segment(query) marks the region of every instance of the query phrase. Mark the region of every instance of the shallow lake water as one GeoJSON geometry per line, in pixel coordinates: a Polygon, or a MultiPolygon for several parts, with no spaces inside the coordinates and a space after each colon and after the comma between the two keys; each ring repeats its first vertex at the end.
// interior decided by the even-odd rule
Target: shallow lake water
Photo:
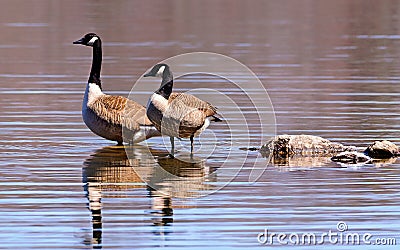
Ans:
{"type": "MultiPolygon", "coordinates": [[[[103,56],[102,79],[105,93],[128,96],[134,82],[154,64],[169,57],[190,52],[215,52],[234,58],[250,68],[259,78],[270,96],[275,113],[277,134],[312,134],[348,145],[364,147],[376,140],[389,140],[399,145],[400,119],[400,1],[152,1],[17,1],[5,0],[0,11],[0,155],[0,249],[78,249],[99,248],[144,249],[152,248],[235,249],[266,248],[271,244],[260,244],[258,235],[266,232],[292,234],[340,232],[337,225],[349,227],[341,233],[372,234],[371,245],[333,244],[326,238],[323,245],[302,245],[297,248],[362,249],[398,249],[395,245],[379,246],[377,240],[395,239],[400,245],[400,161],[396,159],[362,166],[345,166],[334,163],[327,158],[295,158],[270,164],[255,151],[244,151],[236,144],[231,147],[225,124],[212,125],[201,144],[206,150],[215,134],[217,143],[211,156],[200,150],[195,156],[198,161],[194,164],[166,157],[168,145],[164,145],[165,138],[153,138],[144,143],[123,148],[92,134],[81,120],[81,104],[91,62],[91,49],[71,44],[87,32],[97,32],[103,40],[103,56]],[[255,183],[248,181],[254,166],[265,171],[255,183]],[[154,169],[159,165],[178,178],[161,178],[154,169]],[[172,188],[173,194],[163,192],[164,188],[172,188]],[[235,177],[225,187],[227,177],[235,177]]],[[[251,104],[236,89],[215,77],[194,75],[175,82],[176,91],[214,89],[231,94],[244,110],[251,104]]],[[[235,133],[237,143],[251,138],[252,146],[259,147],[260,131],[249,122],[251,133],[235,133]]],[[[258,115],[249,109],[245,118],[251,121],[258,115]]],[[[229,119],[230,105],[219,107],[229,119]]],[[[273,246],[284,248],[292,246],[278,243],[275,236],[273,246]]]]}

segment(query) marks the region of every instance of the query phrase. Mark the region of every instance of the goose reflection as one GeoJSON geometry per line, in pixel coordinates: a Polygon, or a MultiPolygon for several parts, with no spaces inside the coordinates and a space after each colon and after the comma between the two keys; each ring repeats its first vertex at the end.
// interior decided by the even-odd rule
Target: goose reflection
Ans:
{"type": "Polygon", "coordinates": [[[143,184],[142,180],[137,175],[132,168],[125,152],[124,147],[116,146],[110,146],[98,150],[85,161],[82,174],[85,194],[88,201],[87,206],[92,215],[92,224],[93,232],[92,239],[85,242],[93,245],[94,248],[101,248],[102,240],[102,191],[119,191],[136,188],[142,188],[143,184]]]}
{"type": "Polygon", "coordinates": [[[151,202],[150,208],[148,214],[151,218],[152,225],[155,226],[153,233],[157,235],[164,235],[171,232],[165,227],[173,224],[173,206],[172,197],[192,197],[202,191],[211,188],[203,182],[210,181],[210,168],[206,167],[205,162],[198,159],[194,162],[165,157],[169,152],[152,149],[138,145],[133,146],[109,146],[98,150],[86,160],[85,160],[82,173],[85,193],[88,201],[87,206],[91,213],[92,217],[92,239],[84,241],[86,244],[90,244],[95,248],[101,248],[102,244],[102,197],[106,195],[108,191],[112,191],[113,195],[124,192],[128,190],[146,188],[151,202]]]}

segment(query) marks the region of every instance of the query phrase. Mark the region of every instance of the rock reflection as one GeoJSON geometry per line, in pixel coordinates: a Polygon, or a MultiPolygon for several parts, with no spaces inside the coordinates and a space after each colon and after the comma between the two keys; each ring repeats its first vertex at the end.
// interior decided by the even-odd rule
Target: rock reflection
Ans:
{"type": "Polygon", "coordinates": [[[396,163],[396,162],[398,158],[396,157],[391,157],[393,158],[383,159],[372,159],[368,162],[350,163],[337,162],[337,163],[340,167],[347,168],[351,168],[356,169],[360,167],[371,166],[378,168],[386,167],[387,166],[396,163]]]}
{"type": "Polygon", "coordinates": [[[164,226],[170,226],[173,222],[173,202],[172,197],[193,197],[199,195],[202,191],[212,188],[204,182],[210,180],[210,168],[205,166],[205,161],[196,158],[194,162],[167,158],[168,152],[152,149],[138,145],[125,147],[117,146],[104,147],[98,150],[85,161],[82,173],[85,193],[88,201],[87,206],[91,213],[92,217],[92,238],[89,240],[85,240],[85,244],[94,246],[92,248],[102,248],[103,227],[102,218],[102,200],[103,196],[111,197],[105,193],[112,190],[113,194],[112,197],[118,196],[123,192],[134,189],[147,188],[149,196],[151,200],[151,206],[149,212],[151,224],[157,228],[152,232],[156,235],[166,235],[169,231],[164,226]]]}
{"type": "Polygon", "coordinates": [[[330,157],[305,156],[294,156],[290,157],[283,158],[277,157],[272,157],[270,162],[275,166],[281,167],[302,168],[310,168],[326,166],[331,163],[331,161],[330,157]]]}
{"type": "Polygon", "coordinates": [[[337,166],[347,168],[354,168],[367,166],[371,166],[379,168],[387,166],[396,163],[398,158],[395,157],[387,159],[372,159],[371,161],[363,162],[347,163],[337,162],[333,162],[330,156],[293,156],[289,157],[272,157],[269,162],[274,166],[279,168],[284,171],[286,170],[305,169],[310,169],[318,167],[331,166],[337,166]]]}

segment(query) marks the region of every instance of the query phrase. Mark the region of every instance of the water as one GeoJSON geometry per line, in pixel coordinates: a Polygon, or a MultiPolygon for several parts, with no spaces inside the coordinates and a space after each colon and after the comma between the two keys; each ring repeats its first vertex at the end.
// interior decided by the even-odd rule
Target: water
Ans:
{"type": "MultiPolygon", "coordinates": [[[[166,150],[160,137],[148,141],[154,161],[146,162],[147,145],[131,147],[136,156],[129,161],[123,149],[92,134],[81,121],[81,103],[91,59],[91,50],[71,43],[89,31],[97,32],[103,39],[103,84],[106,93],[127,96],[135,80],[155,63],[168,57],[187,52],[210,51],[233,57],[252,69],[262,81],[270,96],[275,110],[278,134],[312,134],[349,145],[363,147],[376,140],[388,139],[398,144],[399,125],[400,38],[398,29],[399,5],[397,1],[221,1],[217,2],[159,1],[148,3],[132,1],[42,1],[3,1],[0,18],[1,41],[0,45],[1,143],[0,178],[0,247],[9,249],[78,248],[199,248],[264,248],[257,240],[257,235],[266,229],[274,233],[314,233],[320,235],[336,228],[338,221],[346,222],[351,233],[371,233],[374,238],[396,238],[399,245],[400,230],[399,187],[400,165],[398,160],[355,167],[343,167],[324,158],[295,159],[269,165],[256,183],[250,184],[248,178],[259,153],[243,151],[234,146],[226,166],[222,168],[228,149],[222,124],[211,127],[219,137],[217,151],[206,160],[203,153],[195,154],[202,162],[191,164],[165,158],[166,150]],[[146,185],[131,166],[139,167],[141,175],[163,187],[173,188],[178,196],[195,196],[220,187],[225,177],[238,167],[246,154],[248,159],[236,178],[227,186],[211,195],[191,199],[173,198],[146,185]],[[158,163],[182,179],[157,179],[151,167],[158,163]]],[[[177,81],[176,90],[199,88],[223,88],[223,83],[215,78],[198,83],[198,77],[187,78],[191,87],[177,81]]],[[[380,246],[350,246],[325,244],[330,248],[376,249],[380,246]]],[[[236,94],[238,102],[246,105],[247,101],[236,94]]],[[[250,135],[255,141],[260,135],[254,132],[250,135]]],[[[266,162],[258,161],[257,167],[266,166],[266,162]]],[[[235,92],[229,86],[225,92],[235,92]]],[[[243,134],[237,140],[246,140],[243,134]]],[[[384,249],[396,249],[394,245],[384,249]]]]}

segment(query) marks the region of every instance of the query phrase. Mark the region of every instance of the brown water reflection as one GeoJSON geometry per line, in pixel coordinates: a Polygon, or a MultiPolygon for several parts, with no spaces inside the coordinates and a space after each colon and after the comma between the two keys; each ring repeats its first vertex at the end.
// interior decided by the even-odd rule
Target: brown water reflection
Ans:
{"type": "MultiPolygon", "coordinates": [[[[101,248],[102,244],[102,233],[103,229],[102,216],[102,199],[109,198],[127,197],[126,193],[130,190],[141,188],[145,188],[146,184],[142,181],[135,171],[131,163],[138,165],[141,159],[128,159],[126,152],[124,147],[115,146],[113,147],[106,147],[96,151],[90,158],[85,161],[83,171],[83,178],[84,188],[88,202],[88,208],[92,215],[92,239],[86,239],[85,244],[91,245],[95,248],[101,248]]],[[[152,202],[150,214],[153,216],[153,223],[158,226],[165,226],[173,222],[172,216],[173,212],[171,202],[171,197],[160,194],[152,188],[147,187],[152,202]]],[[[151,172],[151,169],[146,170],[151,172]]]]}
{"type": "MultiPolygon", "coordinates": [[[[87,206],[92,215],[92,239],[86,239],[84,243],[97,247],[101,247],[103,227],[102,204],[102,199],[125,198],[129,197],[127,193],[135,189],[146,189],[148,192],[147,196],[151,199],[151,204],[147,213],[151,218],[151,222],[154,226],[161,227],[170,226],[173,222],[173,204],[172,197],[181,197],[188,198],[196,196],[196,192],[207,189],[206,181],[210,182],[210,179],[204,178],[208,173],[209,170],[203,161],[193,163],[180,160],[176,158],[170,159],[167,151],[151,150],[151,156],[145,156],[148,152],[148,148],[140,145],[123,147],[123,146],[104,147],[98,150],[93,154],[84,162],[82,183],[84,183],[84,189],[88,202],[87,206]],[[174,176],[172,179],[156,170],[159,166],[174,176]],[[146,178],[146,183],[141,179],[146,178]]],[[[158,229],[154,232],[158,235],[162,232],[158,229]]]]}
{"type": "MultiPolygon", "coordinates": [[[[267,227],[272,232],[309,232],[322,233],[334,228],[339,220],[345,221],[353,232],[367,232],[384,237],[396,237],[400,234],[399,161],[355,167],[345,167],[323,160],[321,165],[313,159],[306,163],[295,160],[268,166],[258,183],[249,184],[248,179],[257,153],[241,151],[238,147],[232,150],[232,159],[223,171],[227,176],[246,155],[250,156],[234,181],[228,186],[209,196],[193,199],[171,198],[149,188],[132,172],[132,165],[144,164],[143,173],[149,180],[155,176],[150,167],[154,161],[168,166],[181,164],[180,168],[168,170],[196,180],[190,183],[181,182],[181,191],[191,193],[203,192],[220,185],[221,175],[210,179],[208,174],[220,168],[229,150],[223,140],[219,141],[217,153],[201,164],[191,167],[163,158],[165,148],[161,139],[153,138],[147,143],[157,157],[147,164],[139,154],[130,162],[119,148],[109,147],[113,144],[93,135],[83,124],[80,113],[81,102],[90,65],[91,51],[74,47],[71,41],[90,31],[98,33],[103,39],[104,55],[102,78],[105,92],[127,96],[135,80],[157,61],[182,53],[204,51],[220,53],[234,58],[245,64],[259,76],[270,95],[275,109],[278,133],[319,135],[336,142],[363,147],[375,140],[389,140],[399,143],[400,9],[399,1],[309,1],[179,1],[99,1],[3,0],[0,10],[0,139],[0,237],[1,247],[10,249],[51,248],[69,249],[99,247],[118,248],[166,248],[189,247],[194,249],[215,248],[260,248],[256,236],[267,227]]],[[[177,81],[176,90],[224,87],[216,78],[201,82],[193,76],[185,83],[177,81]]],[[[179,181],[164,180],[163,187],[179,185],[179,181]]],[[[216,134],[224,135],[223,129],[215,127],[216,134]]],[[[227,86],[225,91],[240,95],[227,86]]],[[[241,105],[246,106],[247,99],[240,99],[241,105]]],[[[336,250],[348,246],[334,245],[336,250]]],[[[358,249],[367,246],[351,246],[358,249]]]]}

